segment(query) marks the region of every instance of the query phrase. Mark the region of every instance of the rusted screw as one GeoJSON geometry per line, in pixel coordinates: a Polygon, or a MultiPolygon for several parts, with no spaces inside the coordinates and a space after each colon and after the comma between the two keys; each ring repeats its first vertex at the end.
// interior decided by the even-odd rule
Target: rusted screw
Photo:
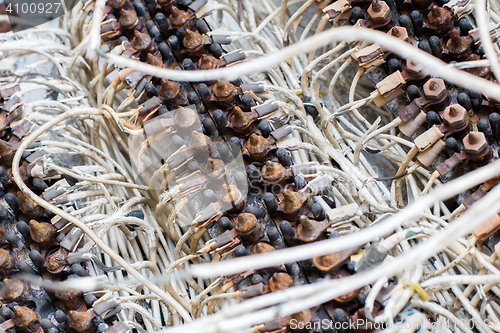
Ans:
{"type": "Polygon", "coordinates": [[[287,289],[293,286],[293,281],[291,277],[287,273],[281,272],[277,272],[279,273],[274,273],[272,277],[269,280],[269,287],[272,292],[276,292],[282,290],[287,289]]]}
{"type": "Polygon", "coordinates": [[[235,209],[243,208],[244,205],[246,205],[246,200],[236,185],[230,184],[231,185],[224,184],[220,194],[220,198],[223,203],[226,207],[231,207],[235,209]]]}
{"type": "Polygon", "coordinates": [[[367,12],[371,19],[375,22],[381,22],[386,21],[391,13],[390,9],[387,4],[383,1],[373,1],[367,11],[367,12]]]}
{"type": "Polygon", "coordinates": [[[3,283],[4,283],[7,287],[4,293],[3,298],[9,301],[12,301],[23,298],[27,296],[29,292],[28,286],[23,282],[19,280],[14,280],[4,279],[3,283]]]}
{"type": "Polygon", "coordinates": [[[197,152],[206,152],[209,147],[210,143],[210,138],[207,136],[197,131],[193,131],[190,140],[188,147],[190,151],[197,152]]]}
{"type": "Polygon", "coordinates": [[[8,273],[14,266],[14,261],[11,254],[8,250],[2,249],[0,249],[0,268],[3,272],[8,273]]]}
{"type": "Polygon", "coordinates": [[[13,321],[14,325],[19,328],[23,329],[29,332],[33,332],[40,327],[40,318],[39,314],[25,306],[14,306],[13,309],[14,314],[13,321]]]}
{"type": "Polygon", "coordinates": [[[423,89],[424,95],[429,99],[436,100],[440,98],[446,93],[446,89],[444,81],[441,79],[432,78],[425,83],[423,89]]]}
{"type": "Polygon", "coordinates": [[[325,272],[329,271],[333,269],[343,262],[345,260],[341,254],[341,253],[337,252],[336,253],[332,253],[325,255],[313,258],[313,262],[316,267],[320,270],[325,272]]]}
{"type": "Polygon", "coordinates": [[[486,149],[490,147],[489,146],[485,137],[484,133],[480,132],[470,132],[463,138],[464,151],[471,154],[477,154],[482,152],[486,149]]]}
{"type": "Polygon", "coordinates": [[[181,10],[174,6],[171,9],[171,13],[169,18],[170,24],[171,24],[173,28],[178,29],[184,28],[189,22],[191,18],[192,15],[189,13],[181,10]]]}
{"type": "Polygon", "coordinates": [[[92,320],[95,316],[95,314],[92,310],[90,311],[79,311],[71,310],[68,315],[68,319],[69,319],[68,323],[69,327],[77,332],[82,333],[88,333],[92,331],[94,327],[93,326],[92,320]]]}
{"type": "Polygon", "coordinates": [[[453,22],[452,18],[453,14],[452,11],[446,8],[434,5],[428,15],[429,27],[435,31],[437,35],[443,35],[449,32],[449,31],[452,26],[453,22]]]}
{"type": "Polygon", "coordinates": [[[304,242],[310,242],[315,241],[319,237],[326,227],[325,223],[317,221],[311,220],[306,216],[303,215],[299,217],[300,224],[297,229],[298,238],[304,242]]]}
{"type": "Polygon", "coordinates": [[[230,82],[222,80],[218,80],[212,89],[214,94],[214,95],[217,99],[226,100],[232,97],[236,94],[236,90],[234,86],[230,82]]]}
{"type": "Polygon", "coordinates": [[[195,124],[198,120],[198,116],[194,110],[188,107],[184,108],[181,108],[176,111],[174,119],[175,119],[175,123],[178,127],[183,128],[189,128],[195,124]]]}
{"type": "Polygon", "coordinates": [[[465,109],[461,105],[457,104],[455,104],[448,106],[444,111],[443,115],[443,119],[453,128],[457,128],[464,124],[467,118],[467,113],[465,109]]]}
{"type": "Polygon", "coordinates": [[[273,184],[277,183],[281,181],[286,177],[286,173],[285,169],[280,163],[269,161],[268,160],[264,166],[263,165],[262,172],[262,176],[268,183],[273,184]]]}
{"type": "Polygon", "coordinates": [[[56,298],[61,299],[68,309],[73,310],[77,310],[84,304],[83,302],[82,293],[81,291],[73,290],[67,290],[61,291],[59,290],[55,292],[55,294],[56,298]]]}
{"type": "Polygon", "coordinates": [[[236,231],[242,240],[244,242],[249,244],[254,243],[264,236],[264,232],[261,225],[257,222],[257,218],[253,214],[249,213],[242,213],[237,216],[235,226],[236,231]]]}
{"type": "Polygon", "coordinates": [[[274,251],[274,248],[270,245],[266,243],[260,242],[253,247],[251,253],[252,255],[265,253],[269,253],[274,251]]]}
{"type": "Polygon", "coordinates": [[[219,68],[220,64],[218,59],[210,55],[202,54],[198,62],[198,69],[201,70],[209,70],[219,68]]]}
{"type": "Polygon", "coordinates": [[[460,30],[456,28],[453,28],[450,34],[450,39],[446,44],[448,51],[451,55],[457,59],[467,58],[471,52],[471,46],[473,41],[471,36],[460,36],[460,30]]]}
{"type": "Polygon", "coordinates": [[[219,178],[225,175],[225,166],[224,162],[220,159],[210,157],[204,167],[204,171],[207,176],[213,178],[219,178]]]}
{"type": "Polygon", "coordinates": [[[259,160],[265,157],[265,156],[268,152],[270,148],[269,142],[263,137],[254,133],[252,133],[247,141],[245,145],[245,149],[246,149],[251,157],[255,159],[259,160]]]}
{"type": "Polygon", "coordinates": [[[120,9],[121,8],[125,5],[126,1],[127,0],[109,0],[108,3],[110,6],[116,9],[120,9]]]}
{"type": "Polygon", "coordinates": [[[250,113],[243,112],[240,107],[236,106],[233,111],[233,113],[231,119],[231,123],[233,127],[236,131],[242,131],[248,128],[252,121],[252,114],[250,113]]]}
{"type": "Polygon", "coordinates": [[[143,33],[137,30],[134,30],[134,35],[133,42],[134,48],[138,51],[143,51],[147,50],[151,47],[152,41],[151,37],[147,33],[143,33]]]}
{"type": "Polygon", "coordinates": [[[120,11],[120,15],[119,22],[122,28],[127,29],[132,29],[139,23],[138,18],[136,12],[133,10],[121,9],[120,11]]]}
{"type": "Polygon", "coordinates": [[[178,94],[180,90],[179,86],[176,82],[168,80],[169,79],[162,79],[161,81],[161,85],[159,93],[160,93],[160,96],[167,100],[170,100],[175,98],[178,94]]]}
{"type": "Polygon", "coordinates": [[[46,245],[51,245],[55,240],[56,229],[52,224],[44,222],[40,223],[35,220],[30,220],[29,224],[31,237],[35,242],[46,245]]]}
{"type": "Polygon", "coordinates": [[[203,39],[201,35],[197,31],[193,31],[189,29],[185,29],[185,36],[183,42],[184,47],[188,50],[192,51],[196,51],[200,49],[203,44],[203,39]]]}
{"type": "Polygon", "coordinates": [[[163,62],[162,57],[158,55],[154,55],[150,53],[148,53],[147,56],[147,63],[157,67],[164,68],[165,66],[163,62]]]}
{"type": "Polygon", "coordinates": [[[46,265],[47,271],[53,274],[56,274],[61,273],[68,263],[67,260],[68,254],[68,250],[65,249],[61,247],[56,250],[50,253],[46,256],[46,265]]]}
{"type": "Polygon", "coordinates": [[[282,193],[283,193],[283,197],[282,210],[285,214],[294,214],[298,212],[304,203],[309,197],[306,193],[300,192],[295,192],[285,188],[282,193]]]}

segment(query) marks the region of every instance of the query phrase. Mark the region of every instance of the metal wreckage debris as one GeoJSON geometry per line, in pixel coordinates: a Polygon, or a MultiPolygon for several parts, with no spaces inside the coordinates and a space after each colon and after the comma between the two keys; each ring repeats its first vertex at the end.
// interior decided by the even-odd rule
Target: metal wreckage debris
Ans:
{"type": "Polygon", "coordinates": [[[500,102],[498,46],[500,7],[496,1],[415,0],[375,1],[353,0],[293,1],[89,0],[66,4],[67,13],[49,23],[30,28],[25,15],[8,3],[0,9],[8,21],[2,21],[0,39],[0,184],[0,330],[10,333],[241,332],[495,332],[500,330],[499,247],[499,179],[500,102]]]}

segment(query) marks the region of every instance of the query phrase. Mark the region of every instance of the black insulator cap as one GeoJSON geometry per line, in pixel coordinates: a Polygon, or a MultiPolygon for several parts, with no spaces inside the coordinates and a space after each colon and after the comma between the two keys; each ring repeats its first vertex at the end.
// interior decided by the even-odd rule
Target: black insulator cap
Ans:
{"type": "Polygon", "coordinates": [[[125,36],[120,36],[118,39],[118,43],[121,44],[123,44],[123,42],[129,42],[128,38],[125,36]]]}
{"type": "Polygon", "coordinates": [[[285,220],[282,220],[279,225],[279,227],[283,236],[287,239],[294,238],[295,236],[295,231],[289,222],[285,220]]]}
{"type": "Polygon", "coordinates": [[[316,202],[312,206],[312,214],[313,212],[314,219],[320,221],[325,219],[325,212],[321,204],[316,202]]]}
{"type": "Polygon", "coordinates": [[[7,202],[14,212],[16,212],[19,210],[20,206],[20,202],[18,198],[13,194],[11,193],[7,193],[6,195],[5,193],[4,200],[7,202]]]}
{"type": "Polygon", "coordinates": [[[6,320],[8,320],[14,317],[14,312],[8,307],[1,307],[0,310],[0,316],[1,316],[6,320]]]}
{"type": "Polygon", "coordinates": [[[153,21],[149,20],[145,23],[148,32],[151,37],[155,43],[160,43],[164,40],[163,39],[162,35],[158,27],[153,21]]]}
{"type": "Polygon", "coordinates": [[[21,241],[18,236],[13,230],[10,230],[6,232],[5,239],[10,243],[12,247],[16,248],[20,246],[21,245],[20,242],[21,241]]]}
{"type": "Polygon", "coordinates": [[[230,144],[232,151],[235,156],[241,152],[243,148],[241,141],[238,137],[231,137],[228,141],[229,145],[230,144]]]}
{"type": "Polygon", "coordinates": [[[483,132],[488,142],[491,144],[495,141],[491,127],[489,121],[486,119],[479,119],[477,123],[478,130],[481,132],[483,132]]]}
{"type": "Polygon", "coordinates": [[[250,253],[244,246],[240,244],[235,249],[234,253],[236,257],[241,257],[250,255],[250,253]]]}
{"type": "Polygon", "coordinates": [[[451,0],[436,0],[436,4],[442,7],[444,5],[450,1],[451,0]]]}
{"type": "Polygon", "coordinates": [[[176,149],[177,149],[187,144],[186,143],[179,135],[173,135],[170,142],[175,148],[176,149]]]}
{"type": "Polygon", "coordinates": [[[169,46],[164,42],[158,44],[158,49],[163,59],[165,64],[171,64],[175,62],[175,59],[169,46]]]}
{"type": "Polygon", "coordinates": [[[71,265],[71,272],[81,277],[90,276],[90,273],[83,267],[78,263],[74,263],[76,264],[71,265]]]}
{"type": "Polygon", "coordinates": [[[0,205],[0,222],[4,222],[9,220],[10,216],[10,214],[4,206],[0,205]]]}
{"type": "Polygon", "coordinates": [[[29,257],[32,261],[35,266],[39,269],[41,269],[45,263],[45,257],[40,254],[40,252],[35,249],[29,251],[29,257]]]}
{"type": "Polygon", "coordinates": [[[414,99],[421,97],[421,95],[420,91],[418,87],[414,85],[409,85],[406,90],[408,99],[411,103],[414,99]]]}
{"type": "Polygon", "coordinates": [[[334,199],[327,195],[323,195],[321,196],[322,198],[329,207],[333,209],[334,208],[336,207],[334,199]]]}
{"type": "Polygon", "coordinates": [[[459,93],[457,96],[457,102],[462,106],[468,111],[471,110],[472,106],[471,101],[469,97],[466,93],[459,93]]]}
{"type": "Polygon", "coordinates": [[[489,115],[489,119],[493,135],[496,140],[500,140],[500,115],[497,113],[492,113],[489,115]]]}
{"type": "Polygon", "coordinates": [[[26,241],[31,240],[30,230],[29,226],[26,222],[21,220],[16,223],[16,227],[17,229],[22,235],[26,241]]]}
{"type": "Polygon", "coordinates": [[[437,57],[440,57],[442,53],[443,49],[442,48],[442,44],[440,38],[436,36],[431,36],[429,39],[429,44],[432,51],[432,54],[437,57]]]}
{"type": "Polygon", "coordinates": [[[197,29],[200,34],[204,34],[210,31],[210,29],[207,24],[205,20],[203,19],[198,19],[195,24],[195,28],[197,29]]]}
{"type": "Polygon", "coordinates": [[[276,155],[279,161],[284,167],[288,167],[292,165],[292,159],[290,153],[283,148],[278,148],[276,152],[276,155]]]}
{"type": "MultiPolygon", "coordinates": [[[[161,115],[170,115],[170,111],[168,109],[165,105],[161,105],[158,110],[158,114],[161,115]]],[[[169,117],[167,116],[167,118],[171,118],[169,117]]]]}
{"type": "Polygon", "coordinates": [[[276,212],[278,208],[278,202],[276,198],[272,193],[268,192],[267,192],[263,194],[262,199],[266,206],[269,212],[272,213],[276,212]]]}
{"type": "Polygon", "coordinates": [[[190,91],[187,93],[187,97],[190,104],[198,105],[201,104],[201,101],[198,95],[195,91],[190,91]]]}
{"type": "Polygon", "coordinates": [[[260,170],[253,164],[249,164],[246,168],[246,172],[248,176],[251,180],[256,180],[260,178],[261,174],[260,175],[260,170]]]}
{"type": "Polygon", "coordinates": [[[399,20],[400,25],[406,29],[407,31],[408,36],[414,36],[414,31],[412,22],[409,16],[404,14],[402,15],[400,15],[399,20]]]}
{"type": "Polygon", "coordinates": [[[143,211],[141,210],[133,210],[127,214],[127,217],[132,217],[137,218],[143,220],[144,220],[145,216],[143,211]]]}
{"type": "Polygon", "coordinates": [[[182,67],[184,67],[184,69],[188,71],[192,71],[196,70],[196,66],[194,64],[193,60],[187,58],[183,60],[182,61],[182,67]]]}
{"type": "Polygon", "coordinates": [[[455,152],[459,153],[461,150],[461,149],[457,141],[454,137],[448,137],[446,140],[446,148],[453,152],[455,152]]]}
{"type": "Polygon", "coordinates": [[[170,23],[164,14],[160,12],[155,15],[155,20],[161,32],[164,36],[171,27],[170,23]]]}
{"type": "Polygon", "coordinates": [[[252,214],[257,218],[260,219],[264,218],[266,216],[266,212],[263,207],[259,204],[260,205],[253,205],[247,204],[246,209],[245,207],[244,212],[252,214]]]}
{"type": "Polygon", "coordinates": [[[483,99],[481,94],[475,91],[471,90],[469,90],[468,93],[469,97],[470,97],[472,109],[476,112],[478,112],[481,108],[481,106],[483,99]]]}
{"type": "Polygon", "coordinates": [[[68,317],[63,311],[59,310],[58,309],[55,313],[55,317],[56,321],[60,323],[61,325],[65,325],[68,321],[68,317]]]}
{"type": "Polygon", "coordinates": [[[59,244],[66,236],[65,234],[61,233],[58,236],[57,234],[56,241],[59,244]]]}
{"type": "Polygon", "coordinates": [[[188,163],[188,168],[190,172],[194,172],[200,170],[200,166],[198,162],[195,160],[193,160],[188,163]]]}
{"type": "Polygon", "coordinates": [[[181,28],[176,30],[175,34],[180,41],[183,41],[185,37],[185,30],[187,29],[183,28],[181,28]]]}
{"type": "Polygon", "coordinates": [[[227,118],[223,111],[219,109],[215,109],[217,110],[214,110],[213,115],[214,120],[220,130],[224,129],[227,125],[227,118]]]}
{"type": "Polygon", "coordinates": [[[233,171],[233,177],[235,182],[239,189],[240,188],[246,188],[248,185],[248,180],[244,172],[238,171],[233,171]]]}
{"type": "Polygon", "coordinates": [[[258,128],[260,131],[263,137],[268,138],[270,134],[272,131],[272,129],[268,121],[267,121],[264,120],[259,123],[258,128]]]}
{"type": "Polygon", "coordinates": [[[152,83],[151,82],[147,82],[144,89],[145,89],[145,91],[148,96],[149,97],[158,96],[159,94],[158,88],[152,83]]]}
{"type": "Polygon", "coordinates": [[[211,189],[207,189],[203,191],[203,196],[205,200],[209,203],[216,202],[218,201],[218,198],[214,191],[211,189]]]}
{"type": "Polygon", "coordinates": [[[210,117],[204,117],[201,122],[205,133],[207,136],[212,137],[217,133],[217,129],[213,121],[210,117]]]}
{"type": "Polygon", "coordinates": [[[233,160],[233,156],[227,144],[224,143],[217,146],[217,151],[218,151],[221,158],[225,163],[228,163],[232,161],[233,160]]]}
{"type": "Polygon", "coordinates": [[[460,32],[462,36],[465,36],[469,34],[469,31],[473,29],[473,27],[470,21],[467,17],[463,17],[458,21],[458,25],[460,29],[460,32]]]}
{"type": "Polygon", "coordinates": [[[359,303],[361,307],[365,307],[364,306],[366,302],[367,295],[363,293],[359,293],[357,297],[359,303]]]}
{"type": "Polygon", "coordinates": [[[266,234],[269,240],[272,244],[275,244],[278,240],[280,236],[280,235],[277,229],[273,226],[272,226],[267,229],[266,234]]]}
{"type": "Polygon", "coordinates": [[[329,234],[328,238],[331,239],[337,238],[341,237],[341,234],[337,231],[333,231],[329,234]]]}
{"type": "Polygon", "coordinates": [[[243,103],[247,108],[252,108],[250,107],[256,106],[256,102],[255,101],[251,95],[247,93],[246,93],[241,96],[241,100],[243,103]]]}
{"type": "Polygon", "coordinates": [[[98,315],[96,316],[95,316],[93,320],[92,319],[94,325],[97,326],[103,323],[104,323],[104,318],[103,320],[102,316],[98,315]]]}
{"type": "Polygon", "coordinates": [[[88,308],[92,307],[93,304],[96,300],[97,302],[97,297],[94,295],[90,293],[84,296],[84,301],[88,308]]]}
{"type": "Polygon", "coordinates": [[[398,59],[394,58],[393,58],[388,61],[389,74],[390,72],[391,74],[397,71],[398,71],[402,72],[403,70],[401,65],[398,59]]]}
{"type": "Polygon", "coordinates": [[[211,94],[210,90],[206,84],[204,83],[200,83],[197,88],[199,95],[202,100],[202,101],[207,102],[211,98],[211,94]]]}
{"type": "Polygon", "coordinates": [[[234,224],[232,220],[225,216],[222,216],[218,221],[219,226],[224,230],[229,230],[234,228],[234,224]]]}
{"type": "Polygon", "coordinates": [[[182,47],[182,43],[177,36],[173,35],[168,38],[168,42],[172,50],[181,50],[183,46],[182,47]]]}
{"type": "Polygon", "coordinates": [[[364,19],[365,17],[364,11],[360,8],[360,7],[356,6],[352,8],[350,20],[351,24],[353,24],[353,25],[360,19],[364,19]]]}
{"type": "MultiPolygon", "coordinates": [[[[420,35],[421,33],[421,29],[423,25],[423,17],[421,13],[417,10],[413,10],[410,14],[411,21],[416,35],[420,35]]],[[[400,24],[401,22],[401,17],[400,19],[400,24]]]]}
{"type": "Polygon", "coordinates": [[[109,329],[109,325],[107,323],[103,322],[104,323],[100,323],[97,327],[98,332],[102,333],[107,331],[109,329]]]}
{"type": "Polygon", "coordinates": [[[333,315],[334,321],[337,322],[341,323],[348,322],[348,316],[346,312],[342,309],[340,308],[338,308],[334,310],[333,315]]]}
{"type": "Polygon", "coordinates": [[[355,271],[357,263],[355,261],[349,260],[348,260],[346,264],[346,269],[347,267],[348,272],[352,274],[356,272],[355,271]]]}
{"type": "Polygon", "coordinates": [[[439,115],[434,111],[428,111],[426,115],[426,120],[429,127],[431,127],[434,125],[438,125],[441,123],[441,119],[439,115]]]}
{"type": "Polygon", "coordinates": [[[224,52],[220,44],[216,43],[212,43],[208,48],[209,51],[214,57],[219,58],[221,57],[224,52]]]}
{"type": "Polygon", "coordinates": [[[6,170],[2,167],[0,165],[0,182],[5,186],[10,183],[10,179],[8,174],[6,170]]]}
{"type": "Polygon", "coordinates": [[[305,180],[302,176],[298,175],[294,177],[294,182],[296,191],[298,191],[304,188],[307,184],[305,180]]]}
{"type": "Polygon", "coordinates": [[[134,8],[138,17],[144,17],[148,15],[148,12],[146,7],[142,1],[138,0],[134,0],[133,3],[134,8]]]}
{"type": "Polygon", "coordinates": [[[427,40],[423,40],[418,43],[418,48],[430,54],[432,54],[432,51],[429,42],[427,40]]]}
{"type": "Polygon", "coordinates": [[[265,284],[265,281],[263,277],[259,274],[253,274],[251,279],[251,283],[254,285],[261,283],[265,284]]]}

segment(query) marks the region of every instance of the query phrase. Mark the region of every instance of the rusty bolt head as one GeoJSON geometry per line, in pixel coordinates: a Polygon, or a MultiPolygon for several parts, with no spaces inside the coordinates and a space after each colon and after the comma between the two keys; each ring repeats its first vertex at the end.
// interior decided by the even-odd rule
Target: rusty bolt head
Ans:
{"type": "Polygon", "coordinates": [[[461,105],[457,104],[453,104],[445,108],[443,115],[443,118],[445,122],[453,128],[456,128],[461,126],[467,118],[467,111],[461,105]]]}
{"type": "Polygon", "coordinates": [[[409,59],[407,59],[406,62],[406,71],[413,74],[417,75],[421,75],[422,73],[422,69],[421,67],[416,65],[409,59]]]}
{"type": "Polygon", "coordinates": [[[429,99],[436,100],[442,97],[446,92],[446,87],[444,82],[442,79],[432,78],[425,83],[423,87],[423,91],[425,96],[429,99]]]}
{"type": "Polygon", "coordinates": [[[157,55],[154,55],[150,53],[148,53],[147,56],[147,63],[154,66],[158,67],[163,68],[165,67],[161,56],[157,55]]]}
{"type": "Polygon", "coordinates": [[[316,240],[325,229],[325,223],[309,219],[307,216],[302,215],[299,219],[300,224],[297,229],[298,238],[304,242],[311,242],[316,240]]]}
{"type": "Polygon", "coordinates": [[[203,54],[200,58],[198,64],[198,69],[201,70],[208,70],[215,69],[219,67],[219,60],[211,55],[203,54]]]}
{"type": "Polygon", "coordinates": [[[40,318],[39,314],[25,306],[14,306],[13,309],[14,314],[13,321],[14,325],[20,328],[24,328],[29,331],[33,331],[38,328],[39,328],[40,318]]]}
{"type": "Polygon", "coordinates": [[[50,273],[55,274],[61,273],[68,263],[67,260],[68,254],[68,250],[67,250],[63,248],[58,248],[58,249],[50,253],[46,256],[46,262],[45,264],[47,269],[50,273]]]}
{"type": "Polygon", "coordinates": [[[3,272],[6,272],[10,270],[14,267],[14,259],[13,259],[11,254],[10,251],[4,249],[0,249],[0,270],[1,268],[3,272]]]}
{"type": "Polygon", "coordinates": [[[229,185],[225,184],[224,185],[221,191],[220,198],[223,203],[227,206],[227,205],[231,205],[233,207],[237,207],[246,200],[245,199],[245,198],[239,190],[237,186],[232,184],[229,185]]]}
{"type": "Polygon", "coordinates": [[[109,0],[108,3],[110,6],[116,9],[120,9],[121,8],[125,5],[126,1],[127,0],[109,0]]]}
{"type": "Polygon", "coordinates": [[[259,242],[253,247],[251,253],[252,255],[265,253],[269,253],[274,251],[274,248],[269,244],[261,242],[259,242]]]}
{"type": "Polygon", "coordinates": [[[254,214],[248,213],[242,213],[237,216],[236,221],[235,228],[238,234],[240,234],[244,235],[249,234],[258,224],[257,219],[254,214]]]}
{"type": "Polygon", "coordinates": [[[29,291],[28,286],[23,282],[19,280],[15,280],[5,279],[4,280],[3,282],[6,287],[6,289],[3,295],[3,298],[9,301],[12,301],[23,298],[28,295],[29,291]]]}
{"type": "Polygon", "coordinates": [[[135,26],[136,26],[138,22],[138,18],[136,12],[133,10],[121,9],[120,12],[119,24],[125,29],[131,29],[135,26]]]}
{"type": "Polygon", "coordinates": [[[298,212],[304,203],[309,197],[306,193],[302,192],[295,192],[285,188],[284,190],[283,188],[283,209],[282,209],[285,214],[294,214],[298,212]]]}
{"type": "Polygon", "coordinates": [[[316,267],[320,270],[326,272],[331,270],[338,266],[344,261],[344,258],[339,251],[334,253],[331,253],[326,255],[315,257],[313,258],[313,262],[316,267]]]}
{"type": "Polygon", "coordinates": [[[203,39],[201,35],[201,34],[196,31],[193,31],[189,29],[185,29],[185,36],[183,42],[184,47],[188,50],[195,50],[202,46],[203,44],[203,39]]]}
{"type": "Polygon", "coordinates": [[[218,178],[222,177],[225,173],[225,166],[224,162],[220,159],[210,157],[204,167],[204,171],[207,176],[214,178],[218,178]]]}
{"type": "Polygon", "coordinates": [[[175,124],[180,127],[183,128],[189,128],[195,124],[198,120],[198,117],[195,111],[191,108],[184,108],[184,107],[177,110],[174,118],[175,120],[175,124]]]}
{"type": "Polygon", "coordinates": [[[210,138],[207,136],[197,131],[193,131],[193,132],[190,139],[189,146],[188,148],[193,151],[206,151],[209,147],[210,142],[210,138]]]}
{"type": "Polygon", "coordinates": [[[389,6],[383,1],[373,1],[369,8],[368,8],[367,12],[371,19],[375,22],[380,22],[384,21],[388,18],[391,13],[389,6]]]}
{"type": "Polygon", "coordinates": [[[55,238],[56,230],[52,224],[43,222],[40,223],[35,220],[30,220],[29,225],[31,238],[36,242],[42,244],[48,245],[54,242],[55,238]]]}
{"type": "Polygon", "coordinates": [[[409,38],[406,28],[397,26],[394,26],[389,32],[390,35],[404,41],[407,41],[409,38]]]}
{"type": "Polygon", "coordinates": [[[135,30],[134,31],[134,35],[133,42],[134,48],[138,51],[148,50],[151,46],[152,44],[152,40],[149,34],[140,32],[141,31],[135,30]]]}
{"type": "Polygon", "coordinates": [[[270,148],[269,143],[265,138],[255,133],[252,133],[246,143],[245,146],[248,152],[253,158],[258,159],[264,158],[270,148]]]}
{"type": "Polygon", "coordinates": [[[262,171],[262,177],[269,183],[275,183],[279,182],[285,178],[286,176],[285,168],[279,163],[270,161],[267,161],[265,165],[263,166],[262,171]]]}
{"type": "Polygon", "coordinates": [[[161,97],[165,99],[170,100],[176,97],[179,93],[180,89],[179,85],[175,82],[167,79],[163,79],[161,81],[161,85],[160,90],[159,92],[161,97]]]}
{"type": "Polygon", "coordinates": [[[57,298],[63,301],[67,308],[71,310],[76,310],[79,308],[83,305],[82,298],[81,299],[82,292],[77,290],[65,290],[63,291],[59,290],[55,292],[56,299],[57,298]]]}
{"type": "Polygon", "coordinates": [[[441,7],[434,5],[428,15],[429,27],[434,30],[440,34],[449,31],[453,22],[452,19],[453,14],[452,11],[444,7],[441,7]]]}
{"type": "Polygon", "coordinates": [[[450,38],[446,45],[449,52],[451,54],[457,58],[464,58],[470,55],[472,42],[473,42],[472,37],[468,36],[460,36],[460,30],[456,28],[453,28],[450,34],[450,38]]]}
{"type": "Polygon", "coordinates": [[[191,18],[191,14],[185,11],[183,11],[179,9],[175,6],[173,6],[169,17],[169,21],[171,24],[173,28],[178,29],[182,28],[188,23],[191,18]]]}
{"type": "Polygon", "coordinates": [[[228,99],[235,95],[236,93],[236,88],[230,82],[223,80],[218,80],[212,89],[214,94],[216,98],[221,99],[228,99]]]}
{"type": "Polygon", "coordinates": [[[88,311],[79,311],[71,310],[68,314],[69,323],[69,327],[77,332],[81,333],[85,333],[89,332],[93,330],[93,318],[95,317],[95,313],[92,310],[88,311]]]}
{"type": "Polygon", "coordinates": [[[468,153],[475,154],[482,152],[482,151],[488,147],[488,144],[485,137],[484,133],[480,132],[470,132],[463,138],[464,151],[468,153]]]}
{"type": "Polygon", "coordinates": [[[282,290],[287,289],[293,286],[293,281],[291,277],[286,273],[282,272],[277,272],[279,273],[274,273],[272,277],[269,280],[269,287],[272,292],[276,292],[282,290]]]}
{"type": "Polygon", "coordinates": [[[231,117],[231,123],[234,129],[237,130],[241,130],[245,129],[251,124],[252,118],[252,114],[250,113],[243,112],[240,107],[236,106],[233,111],[233,113],[231,117]]]}

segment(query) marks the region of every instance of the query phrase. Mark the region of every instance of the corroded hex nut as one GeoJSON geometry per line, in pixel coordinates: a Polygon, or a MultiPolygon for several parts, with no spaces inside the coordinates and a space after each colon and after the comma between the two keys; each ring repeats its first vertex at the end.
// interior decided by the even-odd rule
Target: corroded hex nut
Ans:
{"type": "Polygon", "coordinates": [[[370,6],[367,11],[367,12],[371,19],[375,22],[380,22],[384,21],[388,18],[391,13],[389,6],[383,1],[374,1],[370,6]]]}
{"type": "Polygon", "coordinates": [[[461,105],[457,104],[454,104],[449,106],[444,110],[443,117],[444,121],[453,128],[460,127],[464,122],[467,118],[467,111],[461,105]]]}
{"type": "Polygon", "coordinates": [[[401,40],[405,41],[409,40],[409,37],[406,28],[398,26],[396,26],[394,27],[387,33],[401,40]]]}
{"type": "Polygon", "coordinates": [[[416,65],[409,59],[407,59],[406,62],[406,71],[413,74],[417,75],[421,75],[422,73],[422,69],[421,67],[416,65]]]}
{"type": "Polygon", "coordinates": [[[465,152],[473,154],[481,152],[488,146],[485,136],[482,132],[468,132],[470,133],[466,135],[463,140],[464,150],[465,152]]]}
{"type": "Polygon", "coordinates": [[[291,277],[286,273],[282,272],[277,272],[279,273],[274,273],[272,277],[269,279],[269,283],[268,284],[271,291],[274,292],[282,290],[289,288],[293,285],[293,281],[291,277]]]}
{"type": "Polygon", "coordinates": [[[423,92],[425,96],[429,99],[436,100],[442,97],[446,92],[446,87],[444,82],[442,79],[432,78],[425,83],[423,87],[423,92]]]}

